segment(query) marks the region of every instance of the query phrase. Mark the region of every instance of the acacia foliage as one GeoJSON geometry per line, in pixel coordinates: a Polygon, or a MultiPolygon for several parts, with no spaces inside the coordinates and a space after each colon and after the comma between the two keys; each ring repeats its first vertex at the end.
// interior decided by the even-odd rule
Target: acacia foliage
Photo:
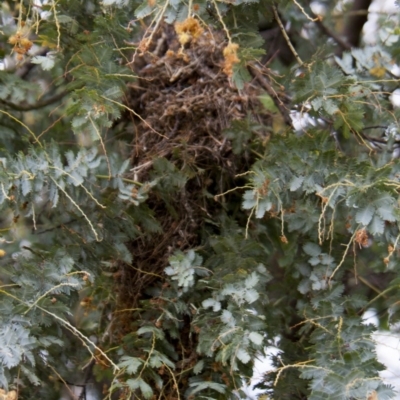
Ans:
{"type": "MultiPolygon", "coordinates": [[[[317,21],[306,2],[260,0],[251,2],[106,0],[102,2],[64,0],[35,3],[27,1],[2,3],[1,9],[3,69],[0,73],[0,113],[1,139],[0,202],[2,209],[0,364],[0,386],[22,398],[56,398],[62,386],[87,384],[95,379],[108,381],[105,395],[123,398],[198,398],[211,399],[244,398],[241,381],[251,376],[254,359],[277,341],[282,352],[274,361],[275,369],[260,386],[274,399],[340,399],[391,398],[393,391],[380,381],[371,326],[361,324],[362,313],[371,305],[381,312],[383,325],[397,323],[398,285],[399,211],[398,114],[389,97],[399,83],[392,69],[399,56],[398,16],[382,20],[376,43],[355,49],[339,39],[338,22],[345,11],[335,2],[325,2],[326,19],[317,21]],[[126,98],[126,87],[140,86],[132,66],[134,58],[151,51],[165,22],[174,25],[184,62],[186,52],[207,29],[218,39],[221,31],[225,41],[218,57],[231,94],[235,86],[242,103],[249,87],[259,86],[260,115],[241,116],[216,138],[219,147],[224,139],[232,151],[223,153],[225,162],[214,157],[195,163],[184,150],[151,155],[149,171],[138,178],[131,138],[144,134],[166,139],[138,115],[126,98]],[[179,240],[161,256],[161,270],[139,259],[137,242],[154,248],[166,227],[163,221],[174,223],[196,206],[204,211],[201,223],[185,225],[179,240]],[[265,53],[258,27],[266,24],[274,33],[291,25],[284,42],[293,45],[292,57],[280,60],[268,51],[270,70],[256,63],[265,53]],[[290,110],[307,113],[309,122],[297,133],[291,125],[290,110]],[[127,278],[129,269],[140,270],[136,277],[153,276],[143,284],[127,278]]],[[[177,79],[182,91],[194,82],[177,79]]],[[[189,148],[183,132],[178,143],[189,148]]]]}

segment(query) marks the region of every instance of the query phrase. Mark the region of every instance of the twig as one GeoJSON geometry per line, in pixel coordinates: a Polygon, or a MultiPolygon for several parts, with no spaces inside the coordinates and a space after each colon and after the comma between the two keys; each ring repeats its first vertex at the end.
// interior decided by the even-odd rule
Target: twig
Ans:
{"type": "Polygon", "coordinates": [[[42,231],[34,233],[37,235],[43,234],[58,229],[62,228],[67,225],[72,224],[81,219],[85,217],[81,216],[76,218],[75,218],[67,222],[63,223],[60,224],[51,228],[46,229],[42,231]]]}
{"type": "Polygon", "coordinates": [[[59,52],[60,48],[61,30],[56,9],[56,4],[53,0],[51,5],[51,9],[53,12],[54,19],[57,31],[57,49],[59,52]]]}
{"type": "Polygon", "coordinates": [[[11,114],[3,110],[0,110],[0,113],[2,113],[6,115],[21,125],[26,129],[27,129],[30,134],[32,135],[35,140],[35,143],[38,143],[40,147],[44,148],[43,147],[41,143],[34,133],[30,128],[17,118],[15,117],[11,114]]]}
{"type": "Polygon", "coordinates": [[[342,50],[351,50],[352,46],[346,41],[344,40],[334,32],[330,29],[322,22],[321,18],[317,18],[315,22],[320,31],[327,36],[331,38],[340,46],[342,50]]]}
{"type": "Polygon", "coordinates": [[[218,16],[218,18],[227,36],[229,43],[232,43],[232,39],[229,30],[225,24],[219,9],[217,4],[215,0],[212,0],[213,2],[214,7],[216,12],[218,16]]]}
{"type": "Polygon", "coordinates": [[[51,316],[60,322],[68,329],[72,332],[85,343],[85,344],[90,345],[96,350],[113,366],[114,372],[120,370],[120,369],[107,355],[104,351],[100,348],[90,339],[83,334],[76,328],[66,320],[51,312],[37,305],[36,306],[37,308],[51,316]]]}
{"type": "Polygon", "coordinates": [[[64,286],[69,286],[74,287],[78,286],[78,283],[75,283],[63,282],[53,287],[44,293],[35,300],[28,308],[23,314],[24,315],[25,315],[32,310],[31,309],[35,307],[39,302],[41,300],[51,293],[54,290],[64,286]]]}
{"type": "Polygon", "coordinates": [[[340,268],[344,262],[345,260],[350,247],[354,239],[358,229],[358,226],[357,229],[354,230],[354,232],[347,245],[341,260],[334,270],[330,276],[328,280],[329,285],[330,284],[333,278],[336,273],[340,268]]]}
{"type": "Polygon", "coordinates": [[[89,225],[91,230],[93,233],[97,242],[98,242],[102,241],[89,218],[87,216],[84,212],[80,207],[65,190],[65,189],[61,187],[57,181],[52,177],[50,177],[51,179],[61,192],[65,193],[64,194],[78,210],[84,218],[85,218],[89,225]]]}
{"type": "Polygon", "coordinates": [[[257,79],[262,86],[267,92],[274,102],[275,105],[278,109],[283,117],[285,122],[288,126],[292,126],[292,120],[290,116],[290,110],[286,107],[282,101],[278,96],[276,92],[266,78],[262,74],[257,67],[249,65],[250,71],[257,79]]]}
{"type": "Polygon", "coordinates": [[[178,400],[181,400],[179,389],[179,388],[178,384],[174,375],[174,372],[169,368],[167,364],[164,363],[163,365],[165,366],[170,373],[173,381],[174,383],[174,387],[176,388],[176,392],[177,394],[178,400]]]}
{"type": "Polygon", "coordinates": [[[92,118],[91,117],[89,112],[88,114],[88,118],[90,121],[99,140],[103,150],[107,165],[109,174],[108,177],[109,181],[110,180],[112,176],[111,167],[107,153],[104,143],[103,139],[99,130],[92,118]]]}
{"type": "Polygon", "coordinates": [[[274,16],[286,41],[288,46],[293,54],[299,65],[300,67],[304,64],[294,47],[286,31],[280,18],[278,13],[277,8],[274,4],[273,7],[274,16]]]}
{"type": "Polygon", "coordinates": [[[163,137],[163,138],[168,139],[168,137],[158,132],[145,120],[137,113],[132,109],[128,107],[121,103],[107,97],[103,96],[100,96],[104,99],[118,105],[119,106],[129,111],[134,115],[137,117],[156,134],[163,137]]]}
{"type": "Polygon", "coordinates": [[[46,100],[39,101],[34,104],[30,105],[21,105],[17,104],[4,100],[0,100],[0,104],[6,105],[16,111],[29,111],[39,109],[47,106],[62,99],[64,96],[68,94],[68,92],[67,91],[63,91],[46,100]]]}
{"type": "Polygon", "coordinates": [[[58,378],[64,385],[68,391],[72,399],[73,400],[78,400],[77,396],[75,394],[71,389],[70,386],[62,377],[50,364],[47,364],[48,367],[56,374],[58,378]]]}
{"type": "Polygon", "coordinates": [[[298,363],[290,365],[284,365],[281,367],[276,369],[275,372],[277,372],[277,375],[273,384],[275,386],[276,386],[283,371],[289,368],[295,368],[304,369],[308,368],[317,370],[321,370],[327,372],[331,372],[329,369],[312,365],[308,365],[306,364],[316,361],[314,360],[309,360],[305,361],[299,362],[298,363]]]}
{"type": "Polygon", "coordinates": [[[305,17],[312,22],[316,22],[319,18],[314,16],[314,18],[312,18],[308,15],[303,7],[295,0],[292,1],[295,3],[295,4],[300,10],[305,17]]]}

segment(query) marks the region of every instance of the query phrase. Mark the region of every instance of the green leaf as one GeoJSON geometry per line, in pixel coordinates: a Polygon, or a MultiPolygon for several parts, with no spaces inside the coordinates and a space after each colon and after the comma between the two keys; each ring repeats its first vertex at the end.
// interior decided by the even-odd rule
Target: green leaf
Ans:
{"type": "Polygon", "coordinates": [[[362,224],[363,226],[367,226],[371,221],[374,215],[375,210],[373,206],[369,205],[366,206],[357,211],[355,219],[356,219],[356,222],[362,224]]]}
{"type": "Polygon", "coordinates": [[[255,191],[251,190],[252,191],[249,190],[244,193],[243,198],[244,199],[242,205],[243,209],[251,209],[255,207],[257,203],[257,197],[255,191]]]}
{"type": "Polygon", "coordinates": [[[193,372],[196,376],[197,375],[203,371],[204,367],[204,360],[201,360],[197,362],[193,368],[193,372]]]}
{"type": "Polygon", "coordinates": [[[131,253],[128,249],[125,244],[121,243],[116,243],[115,245],[115,249],[117,253],[118,258],[128,264],[131,264],[133,259],[133,257],[131,253]]]}
{"type": "Polygon", "coordinates": [[[227,310],[223,310],[221,317],[221,321],[229,326],[234,327],[236,323],[236,321],[231,312],[227,310]]]}
{"type": "Polygon", "coordinates": [[[304,252],[310,256],[314,257],[318,257],[321,253],[321,249],[317,244],[309,242],[310,243],[306,243],[303,247],[304,252]]]}
{"type": "Polygon", "coordinates": [[[224,135],[232,142],[232,149],[235,154],[239,154],[243,152],[247,147],[249,142],[253,135],[253,129],[256,129],[255,124],[248,120],[250,119],[246,119],[244,120],[236,120],[232,121],[231,125],[224,131],[224,135]]]}
{"type": "Polygon", "coordinates": [[[70,23],[73,22],[73,18],[67,15],[63,14],[57,14],[57,19],[59,23],[64,24],[70,23]]]}
{"type": "Polygon", "coordinates": [[[48,56],[34,56],[31,60],[32,63],[35,64],[39,64],[42,68],[44,71],[50,70],[54,67],[55,63],[55,59],[54,56],[50,55],[46,55],[48,56]]]}
{"type": "Polygon", "coordinates": [[[324,109],[328,115],[333,115],[337,113],[339,109],[338,104],[334,101],[330,99],[325,99],[322,103],[324,109]]]}
{"type": "Polygon", "coordinates": [[[251,80],[251,76],[247,69],[247,67],[241,63],[233,65],[233,71],[232,80],[234,84],[238,90],[242,90],[244,88],[244,84],[250,81],[251,80]]]}
{"type": "Polygon", "coordinates": [[[0,99],[4,100],[10,95],[11,91],[7,86],[0,85],[0,99]]]}
{"type": "Polygon", "coordinates": [[[260,100],[265,109],[272,112],[278,112],[278,110],[271,96],[270,96],[266,93],[265,93],[260,96],[259,97],[260,100]]]}
{"type": "Polygon", "coordinates": [[[214,382],[210,382],[206,381],[207,382],[194,382],[190,383],[190,387],[195,388],[190,391],[191,396],[192,395],[199,392],[203,390],[210,389],[214,390],[222,394],[224,394],[226,390],[226,385],[214,382]]]}
{"type": "Polygon", "coordinates": [[[259,278],[258,274],[254,272],[252,272],[250,276],[246,278],[245,283],[244,281],[244,286],[247,288],[252,288],[256,286],[258,284],[260,279],[259,278]]]}
{"type": "Polygon", "coordinates": [[[247,289],[244,293],[244,298],[247,302],[247,303],[251,304],[257,301],[259,298],[260,297],[258,292],[256,290],[252,289],[248,290],[247,289]]]}
{"type": "Polygon", "coordinates": [[[263,343],[263,336],[257,332],[252,332],[249,334],[249,338],[254,344],[259,346],[260,345],[263,343]]]}
{"type": "Polygon", "coordinates": [[[393,204],[387,204],[387,205],[380,207],[378,207],[376,211],[383,220],[390,222],[394,222],[396,221],[396,217],[394,213],[394,209],[393,204]]]}
{"type": "Polygon", "coordinates": [[[143,363],[144,362],[140,359],[135,357],[126,356],[122,356],[119,365],[120,368],[126,368],[126,371],[130,374],[136,374],[136,373],[138,369],[143,363]]]}
{"type": "Polygon", "coordinates": [[[371,222],[368,227],[369,230],[371,234],[376,235],[380,235],[384,233],[385,225],[385,223],[383,219],[379,216],[375,214],[371,222]]]}
{"type": "Polygon", "coordinates": [[[152,398],[153,394],[153,390],[152,389],[144,380],[140,379],[139,386],[142,393],[145,399],[149,399],[152,398]]]}
{"type": "Polygon", "coordinates": [[[323,98],[321,97],[315,97],[311,102],[312,108],[313,106],[314,111],[318,111],[322,106],[323,102],[323,98]]]}
{"type": "Polygon", "coordinates": [[[23,375],[27,377],[30,383],[35,386],[40,386],[41,382],[41,381],[37,375],[33,372],[32,368],[26,365],[21,365],[21,371],[23,375]]]}
{"type": "Polygon", "coordinates": [[[165,338],[164,337],[164,335],[163,331],[153,326],[151,326],[147,325],[142,327],[137,331],[137,335],[144,335],[149,333],[154,334],[156,338],[161,339],[165,338]]]}
{"type": "Polygon", "coordinates": [[[154,7],[150,6],[149,2],[146,0],[140,5],[140,6],[136,8],[135,12],[135,16],[139,19],[142,19],[146,17],[152,13],[154,7]]]}
{"type": "Polygon", "coordinates": [[[239,348],[236,353],[236,356],[242,363],[247,364],[251,359],[251,357],[249,353],[243,348],[239,348]]]}
{"type": "Polygon", "coordinates": [[[207,299],[202,302],[202,307],[207,308],[212,307],[214,312],[218,312],[221,308],[221,304],[220,302],[215,300],[211,298],[207,299]]]}
{"type": "Polygon", "coordinates": [[[135,390],[139,388],[140,386],[140,381],[143,379],[139,378],[135,378],[137,379],[128,379],[126,382],[126,383],[131,390],[135,390]]]}
{"type": "Polygon", "coordinates": [[[304,177],[300,176],[298,177],[293,177],[289,184],[290,188],[290,191],[295,191],[300,188],[304,180],[304,177]]]}

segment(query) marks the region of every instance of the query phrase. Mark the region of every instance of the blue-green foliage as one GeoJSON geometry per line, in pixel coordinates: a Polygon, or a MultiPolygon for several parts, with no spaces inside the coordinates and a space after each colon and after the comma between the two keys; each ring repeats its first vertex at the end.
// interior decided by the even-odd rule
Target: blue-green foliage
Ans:
{"type": "MultiPolygon", "coordinates": [[[[274,370],[260,385],[276,399],[364,399],[375,390],[380,400],[392,398],[393,392],[380,379],[372,338],[373,327],[361,323],[362,314],[371,304],[388,313],[388,324],[398,321],[398,279],[394,279],[398,262],[400,163],[392,157],[397,145],[399,111],[390,104],[389,95],[399,84],[391,72],[392,60],[399,61],[398,30],[395,20],[386,20],[376,46],[349,50],[340,57],[330,57],[336,50],[330,41],[312,56],[309,50],[321,44],[310,23],[311,10],[306,2],[277,1],[166,1],[106,0],[102,2],[64,0],[43,4],[41,8],[26,0],[17,8],[9,1],[0,10],[1,57],[24,51],[13,35],[26,24],[28,33],[45,52],[22,55],[21,65],[0,70],[0,201],[1,219],[0,306],[0,387],[6,390],[19,387],[24,399],[56,398],[62,380],[82,380],[81,368],[88,378],[94,362],[96,376],[109,382],[108,394],[116,393],[123,398],[175,398],[234,399],[243,397],[242,382],[251,376],[255,358],[266,354],[266,346],[278,343],[281,353],[274,361],[274,370]],[[214,138],[221,152],[227,141],[235,157],[225,164],[212,157],[212,168],[235,164],[247,166],[234,185],[218,178],[207,183],[201,199],[182,208],[202,209],[206,216],[193,234],[197,241],[184,242],[185,251],[168,248],[162,258],[169,261],[162,271],[152,272],[151,257],[142,270],[134,250],[144,243],[156,247],[161,234],[169,229],[160,222],[163,212],[179,221],[179,202],[201,179],[207,167],[193,167],[178,151],[168,158],[163,154],[154,155],[142,166],[144,178],[138,181],[130,167],[135,154],[132,129],[142,119],[129,105],[143,98],[128,101],[126,87],[137,83],[131,57],[145,50],[151,37],[161,49],[170,38],[151,30],[166,23],[183,22],[191,15],[212,29],[222,29],[228,40],[238,44],[240,62],[234,65],[230,84],[236,84],[243,99],[257,84],[247,65],[265,54],[258,24],[271,23],[274,15],[298,29],[298,53],[289,69],[270,59],[273,70],[263,69],[264,83],[260,100],[274,119],[266,128],[261,117],[236,120],[226,129],[223,143],[214,138]],[[137,304],[124,304],[118,286],[135,293],[137,283],[118,275],[121,264],[155,278],[137,296],[137,304]],[[279,111],[304,110],[313,121],[301,132],[284,125],[279,111]],[[367,283],[370,275],[384,276],[381,289],[367,283]],[[376,153],[371,139],[378,139],[382,152],[376,153]],[[301,30],[308,29],[309,42],[301,30]],[[149,26],[143,41],[143,26],[149,26]]],[[[338,22],[331,20],[330,12],[324,22],[334,28],[338,22]]]]}

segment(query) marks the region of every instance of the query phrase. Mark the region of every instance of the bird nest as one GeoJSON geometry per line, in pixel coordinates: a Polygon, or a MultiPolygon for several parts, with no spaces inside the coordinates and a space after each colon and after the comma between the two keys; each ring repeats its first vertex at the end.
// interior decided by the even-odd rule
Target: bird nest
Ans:
{"type": "MultiPolygon", "coordinates": [[[[232,151],[232,144],[224,132],[234,121],[248,118],[261,126],[270,125],[271,116],[262,108],[259,98],[261,91],[257,82],[248,82],[240,91],[232,84],[232,65],[237,61],[223,34],[215,31],[188,32],[189,40],[182,44],[188,36],[181,37],[186,29],[165,25],[149,39],[142,39],[141,47],[147,47],[143,53],[135,56],[132,67],[138,79],[127,88],[126,105],[131,111],[122,117],[132,121],[129,128],[132,133],[132,180],[145,181],[150,178],[157,159],[164,158],[174,165],[177,171],[183,172],[190,177],[183,186],[166,200],[156,189],[147,202],[162,230],[148,237],[141,237],[129,244],[134,258],[132,266],[120,265],[117,283],[121,308],[134,307],[143,294],[143,290],[163,275],[163,270],[168,264],[168,257],[175,251],[200,246],[199,234],[206,220],[213,220],[222,210],[222,204],[213,197],[235,186],[235,175],[248,170],[252,161],[251,152],[236,154],[232,151]]],[[[258,132],[261,136],[266,132],[258,132]]]]}

